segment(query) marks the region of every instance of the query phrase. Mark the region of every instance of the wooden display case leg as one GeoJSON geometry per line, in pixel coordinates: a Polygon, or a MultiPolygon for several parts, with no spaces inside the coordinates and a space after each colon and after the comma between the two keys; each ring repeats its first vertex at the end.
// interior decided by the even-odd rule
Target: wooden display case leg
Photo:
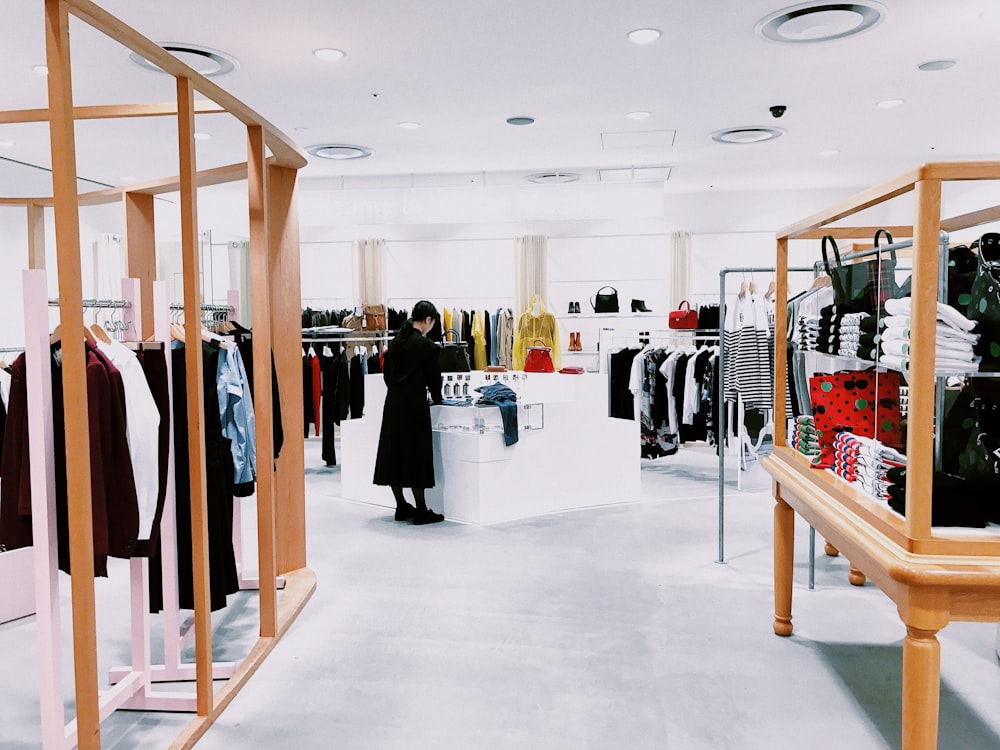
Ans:
{"type": "Polygon", "coordinates": [[[857,568],[851,563],[848,578],[850,583],[855,586],[864,586],[867,579],[864,573],[857,568]]]}
{"type": "Polygon", "coordinates": [[[837,557],[839,554],[839,550],[827,540],[825,543],[824,551],[827,556],[833,557],[837,557]]]}
{"type": "Polygon", "coordinates": [[[794,512],[791,507],[777,496],[774,511],[774,581],[775,615],[773,626],[775,634],[782,636],[790,636],[793,630],[791,621],[793,556],[794,550],[794,512]]]}
{"type": "Polygon", "coordinates": [[[935,750],[937,746],[939,705],[940,657],[940,647],[935,630],[924,630],[907,626],[907,634],[903,644],[902,672],[903,676],[902,725],[902,750],[935,750]]]}

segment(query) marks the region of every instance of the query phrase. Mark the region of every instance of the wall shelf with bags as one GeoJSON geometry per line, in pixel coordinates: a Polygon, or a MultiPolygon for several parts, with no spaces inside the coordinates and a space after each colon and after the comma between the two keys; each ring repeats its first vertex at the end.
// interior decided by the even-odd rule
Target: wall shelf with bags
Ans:
{"type": "MultiPolygon", "coordinates": [[[[788,306],[788,243],[831,236],[838,240],[867,240],[878,228],[844,226],[853,217],[870,208],[911,197],[915,203],[913,227],[891,227],[895,234],[913,237],[913,271],[908,304],[896,298],[884,305],[887,314],[905,317],[907,356],[903,361],[908,389],[905,459],[905,515],[832,471],[813,468],[809,459],[791,447],[785,415],[786,361],[779,357],[775,369],[775,450],[763,463],[774,480],[775,634],[792,635],[791,617],[794,517],[799,514],[895,603],[906,630],[902,648],[902,750],[932,750],[937,747],[940,663],[940,647],[935,634],[951,621],[1000,621],[1000,535],[992,523],[983,528],[935,526],[941,511],[953,509],[956,503],[976,498],[990,504],[990,517],[1000,521],[1000,465],[984,450],[978,467],[967,455],[977,445],[994,449],[1000,437],[1000,406],[986,394],[992,379],[975,377],[976,393],[965,396],[976,404],[964,421],[966,433],[940,440],[945,431],[955,428],[942,403],[956,398],[935,363],[952,360],[937,324],[958,314],[957,327],[973,319],[980,338],[974,347],[981,371],[1000,370],[1000,279],[992,278],[1000,266],[991,249],[980,258],[970,291],[983,302],[962,301],[966,307],[938,306],[949,301],[945,280],[951,283],[947,243],[942,246],[942,231],[954,235],[1000,220],[1000,207],[991,206],[949,217],[942,215],[948,186],[957,182],[1000,180],[1000,162],[953,162],[925,164],[779,231],[777,238],[777,308],[788,306]],[[980,483],[947,494],[933,489],[942,487],[941,456],[954,460],[942,446],[965,455],[965,468],[981,471],[980,483]]],[[[834,275],[834,289],[841,282],[839,305],[849,290],[881,293],[881,285],[872,285],[871,267],[834,275]]],[[[777,339],[786,338],[786,317],[777,316],[777,339]]],[[[880,345],[879,363],[894,355],[880,345]]]]}

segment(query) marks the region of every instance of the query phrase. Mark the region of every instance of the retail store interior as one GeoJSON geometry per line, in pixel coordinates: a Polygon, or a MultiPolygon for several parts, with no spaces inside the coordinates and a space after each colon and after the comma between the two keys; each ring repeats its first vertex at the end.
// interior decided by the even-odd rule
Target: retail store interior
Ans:
{"type": "MultiPolygon", "coordinates": [[[[1000,230],[1000,167],[994,125],[1000,106],[986,98],[999,63],[1000,9],[987,0],[832,3],[606,3],[437,3],[432,10],[389,0],[367,4],[175,1],[167,11],[122,0],[22,0],[0,34],[6,112],[0,113],[0,350],[4,370],[55,331],[99,328],[138,351],[156,341],[173,369],[172,398],[197,357],[176,354],[194,312],[216,338],[247,328],[270,347],[274,390],[253,387],[269,353],[243,353],[259,421],[246,427],[276,460],[256,460],[256,487],[223,491],[235,514],[223,537],[238,577],[217,607],[211,527],[200,548],[198,499],[164,542],[194,579],[193,605],[169,583],[150,615],[145,583],[161,566],[111,551],[106,576],[59,572],[83,547],[74,496],[73,399],[66,398],[66,456],[47,485],[70,510],[52,521],[52,550],[11,543],[11,518],[39,517],[31,494],[1,483],[0,620],[0,750],[66,747],[538,748],[984,750],[1000,747],[1000,606],[989,592],[1000,586],[1000,512],[968,532],[939,524],[910,459],[909,518],[888,503],[838,488],[840,465],[812,471],[797,441],[816,426],[797,368],[827,353],[803,343],[816,320],[783,311],[822,287],[824,234],[837,235],[841,253],[866,252],[890,229],[892,297],[924,301],[905,310],[907,337],[947,293],[948,268],[936,258],[1000,230]],[[422,526],[394,520],[390,489],[371,483],[385,396],[381,355],[417,300],[431,300],[467,346],[471,373],[443,373],[446,400],[498,381],[518,392],[516,445],[493,409],[433,406],[436,484],[427,501],[446,521],[422,526]],[[46,45],[46,7],[67,11],[71,59],[75,152],[57,122],[58,53],[46,45]],[[176,80],[129,45],[149,38],[195,68],[189,122],[176,80]],[[741,315],[757,314],[763,359],[746,364],[741,315]],[[554,337],[521,335],[522,316],[554,320],[554,337]],[[73,152],[79,206],[68,200],[64,154],[73,152]],[[528,367],[519,346],[554,360],[553,372],[528,367]],[[78,217],[77,236],[67,235],[66,205],[78,217]],[[79,596],[93,582],[92,621],[79,596]],[[166,679],[174,653],[186,678],[166,679]],[[184,178],[186,144],[199,176],[184,178]],[[671,383],[668,416],[656,386],[671,383]],[[783,592],[790,566],[792,621],[783,592]],[[126,118],[99,111],[128,104],[126,118]],[[613,291],[615,311],[598,309],[613,291]]],[[[944,421],[945,371],[911,361],[906,343],[892,398],[929,435],[944,421]]],[[[161,424],[212,441],[190,415],[227,389],[205,380],[161,424]]],[[[936,486],[942,445],[878,426],[871,436],[925,461],[936,486]]],[[[54,407],[21,370],[28,405],[23,444],[54,407]]],[[[206,512],[213,513],[213,454],[190,474],[208,478],[206,512]]],[[[996,376],[984,365],[950,379],[948,388],[996,376]]],[[[843,365],[844,350],[807,375],[876,365],[843,365]]],[[[11,379],[0,375],[0,397],[10,415],[11,379]]],[[[159,508],[175,487],[160,475],[159,508]]],[[[5,447],[0,483],[11,476],[5,447]]]]}

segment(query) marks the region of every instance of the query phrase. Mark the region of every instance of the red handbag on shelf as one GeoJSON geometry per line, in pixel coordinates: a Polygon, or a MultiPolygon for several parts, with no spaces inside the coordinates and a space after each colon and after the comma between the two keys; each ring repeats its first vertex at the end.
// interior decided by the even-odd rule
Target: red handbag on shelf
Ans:
{"type": "Polygon", "coordinates": [[[551,373],[555,371],[554,365],[551,356],[551,347],[544,346],[544,342],[540,339],[535,339],[535,345],[528,347],[528,350],[523,370],[526,372],[551,373]]]}
{"type": "Polygon", "coordinates": [[[691,329],[696,329],[698,326],[698,314],[696,310],[692,310],[687,300],[683,300],[680,304],[678,310],[669,312],[668,323],[669,328],[686,330],[691,329]]]}

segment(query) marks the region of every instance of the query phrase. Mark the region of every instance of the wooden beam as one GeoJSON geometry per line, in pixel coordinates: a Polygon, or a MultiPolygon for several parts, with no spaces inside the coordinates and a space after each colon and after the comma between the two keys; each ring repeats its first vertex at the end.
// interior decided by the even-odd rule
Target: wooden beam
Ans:
{"type": "Polygon", "coordinates": [[[201,270],[198,238],[194,108],[194,85],[188,78],[177,78],[181,232],[185,327],[185,351],[188,433],[189,477],[190,490],[196,667],[197,714],[205,717],[211,712],[213,695],[212,666],[213,662],[207,516],[207,480],[204,413],[206,397],[215,398],[215,393],[205,395],[203,383],[203,357],[200,333],[201,307],[201,270]]]}
{"type": "Polygon", "coordinates": [[[907,461],[905,529],[910,539],[929,539],[931,535],[931,515],[934,460],[934,440],[936,317],[940,247],[941,180],[922,180],[916,184],[917,198],[912,277],[910,347],[913,354],[910,358],[907,378],[911,395],[908,408],[907,461]]]}
{"type": "Polygon", "coordinates": [[[271,294],[269,274],[269,241],[267,209],[267,169],[263,129],[259,126],[248,126],[247,131],[248,139],[248,180],[251,301],[254,317],[254,338],[253,361],[255,380],[253,399],[256,421],[258,554],[260,606],[260,634],[262,638],[274,636],[277,628],[277,603],[275,545],[275,494],[273,452],[271,351],[272,346],[271,294]]]}
{"type": "MultiPolygon", "coordinates": [[[[787,227],[778,232],[778,238],[785,237],[797,240],[812,230],[820,228],[853,214],[909,192],[913,190],[913,186],[919,176],[921,167],[908,171],[889,180],[841,201],[833,206],[787,227]]],[[[824,230],[823,234],[830,234],[830,231],[824,230]]]]}
{"type": "Polygon", "coordinates": [[[156,279],[156,254],[154,208],[154,196],[148,194],[127,192],[124,196],[125,220],[125,240],[127,256],[127,277],[139,279],[140,285],[140,302],[142,330],[138,332],[141,339],[150,339],[153,335],[154,320],[153,297],[153,283],[156,279]]]}
{"type": "Polygon", "coordinates": [[[282,575],[306,566],[306,546],[304,442],[295,437],[304,431],[304,417],[302,409],[296,407],[303,399],[301,348],[301,285],[299,227],[295,189],[297,175],[295,170],[272,165],[268,182],[268,214],[271,297],[281,302],[271,309],[272,328],[282,334],[272,339],[280,398],[284,405],[282,416],[285,441],[277,462],[275,524],[279,544],[277,548],[277,572],[282,575]]]}
{"type": "Polygon", "coordinates": [[[826,226],[797,233],[793,239],[820,239],[828,234],[838,240],[851,240],[866,239],[871,240],[879,229],[886,229],[897,239],[909,238],[913,236],[913,227],[904,225],[893,225],[884,227],[872,226],[850,227],[834,227],[826,226]]]}
{"type": "Polygon", "coordinates": [[[84,347],[79,212],[77,201],[76,151],[74,130],[69,29],[69,18],[62,0],[45,0],[46,57],[49,73],[47,80],[49,109],[52,113],[50,131],[60,312],[67,492],[72,601],[73,643],[78,747],[82,750],[100,750],[100,716],[96,648],[96,621],[94,579],[94,543],[86,354],[84,347]]]}
{"type": "Polygon", "coordinates": [[[44,269],[46,265],[46,252],[44,210],[43,206],[36,203],[28,203],[27,208],[28,246],[28,269],[44,269]]]}
{"type": "MultiPolygon", "coordinates": [[[[106,105],[74,107],[73,114],[75,120],[114,119],[160,116],[177,116],[176,102],[146,103],[119,105],[106,105]]],[[[47,109],[28,109],[26,110],[13,110],[0,112],[0,124],[49,122],[51,112],[47,109]]],[[[211,101],[199,100],[195,105],[196,113],[201,114],[226,113],[225,109],[211,101]]]]}
{"type": "Polygon", "coordinates": [[[280,165],[298,169],[309,163],[307,157],[296,144],[276,127],[231,94],[212,82],[168,52],[89,0],[63,0],[73,15],[114,39],[173,76],[190,80],[195,89],[231,114],[246,125],[259,125],[264,129],[266,143],[280,165]]]}
{"type": "Polygon", "coordinates": [[[941,229],[949,233],[960,230],[974,227],[1000,220],[1000,205],[964,214],[941,221],[941,229]]]}

